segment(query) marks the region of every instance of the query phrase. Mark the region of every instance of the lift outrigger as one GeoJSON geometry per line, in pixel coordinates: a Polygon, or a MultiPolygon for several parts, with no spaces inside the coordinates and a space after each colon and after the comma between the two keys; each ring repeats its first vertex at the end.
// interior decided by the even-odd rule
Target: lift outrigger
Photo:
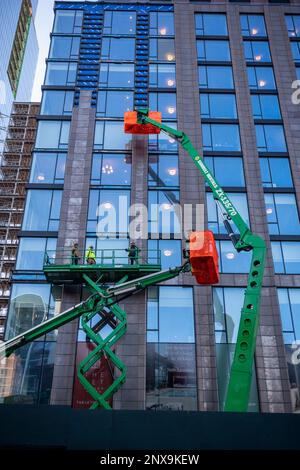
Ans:
{"type": "MultiPolygon", "coordinates": [[[[82,281],[94,292],[88,299],[69,309],[7,341],[0,346],[0,357],[9,355],[22,346],[42,336],[79,317],[84,331],[89,339],[95,344],[95,348],[78,366],[78,379],[94,400],[92,409],[100,407],[107,409],[111,408],[109,401],[113,394],[117,392],[126,379],[126,367],[113,350],[114,346],[125,333],[127,326],[126,313],[119,307],[118,302],[149,287],[177,276],[182,273],[191,271],[199,283],[209,284],[216,282],[216,272],[209,283],[209,276],[205,278],[205,265],[208,269],[215,268],[214,248],[210,242],[207,252],[193,257],[193,246],[196,232],[191,234],[189,258],[182,266],[145,275],[129,281],[122,278],[113,286],[108,287],[99,279],[95,281],[90,275],[82,273],[82,281]],[[115,373],[114,381],[103,393],[99,393],[86,377],[87,371],[104,356],[120,373],[115,373]],[[107,337],[101,336],[100,331],[109,322],[115,326],[107,337]],[[91,327],[91,321],[97,314],[102,318],[95,326],[91,327]]],[[[221,208],[226,230],[237,252],[252,251],[251,267],[245,292],[238,333],[224,409],[226,411],[247,411],[252,377],[252,372],[259,318],[260,301],[264,269],[266,246],[262,238],[252,233],[226,194],[217,182],[186,134],[162,124],[159,113],[151,113],[146,109],[140,109],[135,112],[125,113],[125,132],[146,134],[163,132],[177,141],[187,152],[211,189],[215,200],[221,208]],[[239,235],[234,232],[231,222],[236,225],[239,235]]],[[[72,267],[77,271],[81,267],[72,267]]]]}

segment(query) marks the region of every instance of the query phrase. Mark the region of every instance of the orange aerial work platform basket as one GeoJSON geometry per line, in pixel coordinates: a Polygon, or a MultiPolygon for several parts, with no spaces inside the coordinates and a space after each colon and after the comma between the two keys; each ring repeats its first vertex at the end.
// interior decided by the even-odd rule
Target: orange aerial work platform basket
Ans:
{"type": "MultiPolygon", "coordinates": [[[[137,121],[137,111],[130,111],[129,112],[125,112],[124,117],[124,132],[132,134],[160,134],[160,129],[150,124],[139,124],[137,121]]],[[[148,117],[160,123],[162,122],[161,112],[153,112],[149,111],[148,117]]]]}
{"type": "Polygon", "coordinates": [[[196,279],[199,284],[206,285],[217,284],[219,281],[219,277],[218,254],[213,234],[211,231],[199,231],[190,233],[190,243],[189,247],[190,257],[190,262],[192,269],[192,274],[196,279]]]}

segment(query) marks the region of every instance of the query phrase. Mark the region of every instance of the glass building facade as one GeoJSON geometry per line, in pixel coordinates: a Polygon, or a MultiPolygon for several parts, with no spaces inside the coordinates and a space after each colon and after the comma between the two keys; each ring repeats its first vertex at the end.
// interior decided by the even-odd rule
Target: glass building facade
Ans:
{"type": "MultiPolygon", "coordinates": [[[[34,22],[38,0],[4,0],[1,2],[0,21],[0,38],[1,48],[0,71],[0,118],[2,114],[2,125],[0,126],[5,128],[8,123],[7,119],[10,115],[12,104],[14,100],[27,102],[31,101],[31,96],[36,67],[38,55],[38,46],[34,22]]],[[[5,138],[4,128],[0,135],[0,150],[2,149],[1,140],[5,138]]]]}
{"type": "MultiPolygon", "coordinates": [[[[113,400],[114,409],[221,410],[224,403],[251,254],[236,254],[227,235],[210,189],[205,185],[191,162],[173,139],[164,135],[134,136],[123,133],[123,113],[137,107],[148,107],[162,112],[164,122],[172,127],[184,130],[203,154],[207,164],[253,231],[266,239],[268,251],[249,411],[286,412],[299,409],[300,374],[295,354],[299,337],[300,248],[298,143],[299,108],[290,99],[291,84],[297,77],[300,8],[294,3],[278,5],[224,2],[212,4],[176,0],[157,4],[57,2],[30,180],[6,332],[8,338],[86,298],[86,290],[68,286],[59,287],[47,284],[42,270],[44,253],[68,249],[78,240],[81,252],[91,245],[97,250],[124,250],[128,245],[129,204],[159,205],[160,212],[148,211],[148,239],[142,241],[142,249],[161,250],[163,268],[181,264],[185,239],[181,236],[175,208],[178,204],[204,204],[205,224],[215,235],[220,261],[220,284],[214,288],[197,285],[191,276],[185,275],[123,302],[128,315],[128,332],[117,352],[127,367],[127,382],[113,400]],[[118,222],[115,232],[104,225],[100,208],[115,209],[118,222]],[[166,226],[166,214],[172,219],[166,226]],[[151,237],[153,225],[157,236],[151,237]]],[[[22,388],[18,388],[18,374],[4,398],[22,396],[23,401],[87,407],[90,402],[76,378],[76,365],[90,348],[82,328],[76,322],[20,351],[17,361],[22,372],[22,388]]],[[[103,363],[94,373],[95,381],[110,381],[103,363]]]]}

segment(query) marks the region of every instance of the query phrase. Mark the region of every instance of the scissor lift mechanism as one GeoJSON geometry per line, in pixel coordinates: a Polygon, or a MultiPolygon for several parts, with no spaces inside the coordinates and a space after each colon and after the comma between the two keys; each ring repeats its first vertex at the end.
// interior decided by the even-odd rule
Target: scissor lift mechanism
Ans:
{"type": "MultiPolygon", "coordinates": [[[[100,279],[96,283],[87,274],[83,274],[83,280],[93,293],[89,298],[70,309],[63,312],[10,340],[0,346],[0,356],[8,356],[20,347],[81,316],[82,327],[86,334],[95,344],[95,349],[78,365],[78,379],[94,400],[92,410],[99,407],[110,409],[109,401],[113,394],[117,392],[126,379],[126,367],[113,350],[116,343],[125,334],[127,326],[126,313],[119,307],[118,302],[149,287],[177,276],[181,273],[191,271],[191,266],[188,260],[183,266],[157,272],[129,281],[120,280],[114,287],[104,287],[100,279]],[[87,371],[99,360],[104,357],[120,372],[114,374],[114,381],[103,393],[99,393],[86,378],[87,371]],[[109,335],[104,338],[99,333],[108,321],[113,319],[115,327],[109,335]],[[99,313],[102,319],[96,327],[92,327],[90,322],[99,313]]],[[[224,411],[247,411],[252,377],[252,372],[259,319],[260,300],[263,278],[266,249],[265,241],[259,236],[253,234],[226,194],[217,182],[205,164],[202,157],[192,144],[189,138],[185,133],[169,127],[149,117],[147,109],[140,109],[137,113],[137,124],[153,126],[174,139],[183,147],[191,158],[211,189],[215,200],[221,208],[225,227],[236,251],[252,251],[251,265],[241,315],[238,334],[226,398],[224,411]],[[231,226],[231,220],[238,229],[239,235],[235,234],[231,226]]]]}

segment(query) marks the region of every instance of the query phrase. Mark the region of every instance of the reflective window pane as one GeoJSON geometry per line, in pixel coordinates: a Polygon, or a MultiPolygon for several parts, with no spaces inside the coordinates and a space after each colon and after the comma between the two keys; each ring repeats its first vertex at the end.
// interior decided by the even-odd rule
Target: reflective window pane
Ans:
{"type": "Polygon", "coordinates": [[[62,191],[54,190],[28,190],[27,195],[22,229],[31,231],[38,230],[36,231],[58,230],[59,217],[62,191]]]}
{"type": "Polygon", "coordinates": [[[243,162],[242,158],[236,157],[205,157],[204,159],[206,164],[213,174],[218,182],[221,186],[236,187],[240,187],[245,186],[244,174],[243,167],[243,162]]]}
{"type": "Polygon", "coordinates": [[[59,59],[63,59],[76,58],[78,57],[80,42],[80,37],[62,36],[53,36],[51,41],[51,45],[50,49],[49,58],[59,59]]]}
{"type": "Polygon", "coordinates": [[[257,148],[259,152],[285,152],[287,151],[285,139],[284,130],[282,125],[255,125],[256,130],[257,148]]]}
{"type": "Polygon", "coordinates": [[[103,30],[104,34],[130,35],[135,34],[136,30],[136,13],[132,11],[105,11],[104,18],[104,28],[103,30]]]}
{"type": "Polygon", "coordinates": [[[171,62],[175,61],[175,44],[173,39],[158,39],[150,38],[150,43],[149,54],[150,60],[154,60],[171,62]]]}
{"type": "Polygon", "coordinates": [[[256,37],[266,37],[267,35],[265,24],[264,17],[263,15],[258,15],[242,14],[241,16],[240,14],[241,23],[242,35],[245,37],[249,36],[256,37]]]}
{"type": "Polygon", "coordinates": [[[286,158],[264,158],[260,157],[260,163],[261,175],[264,188],[265,187],[273,188],[282,187],[289,188],[293,187],[293,185],[290,167],[289,160],[286,158]]]}
{"type": "Polygon", "coordinates": [[[196,33],[197,35],[212,36],[226,36],[228,33],[227,29],[226,14],[209,14],[195,13],[196,33]]]}
{"type": "Polygon", "coordinates": [[[48,62],[47,67],[45,81],[45,85],[53,85],[57,86],[70,85],[74,85],[76,80],[77,68],[77,62],[48,62]]]}
{"type": "Polygon", "coordinates": [[[67,148],[68,144],[69,133],[70,125],[70,121],[39,121],[36,140],[35,144],[36,148],[46,149],[67,148]]]}
{"type": "Polygon", "coordinates": [[[232,241],[218,241],[217,245],[219,256],[220,268],[220,272],[225,273],[249,273],[251,262],[251,253],[247,252],[243,252],[237,253],[233,246],[232,241]]]}
{"type": "Polygon", "coordinates": [[[294,60],[296,63],[300,63],[300,43],[298,42],[291,42],[292,55],[293,55],[294,60]]]}
{"type": "Polygon", "coordinates": [[[110,38],[104,37],[102,40],[101,57],[102,59],[123,60],[134,60],[135,54],[135,39],[123,38],[110,38]]]}
{"type": "Polygon", "coordinates": [[[66,154],[64,153],[49,153],[35,152],[33,155],[31,170],[30,182],[39,184],[44,183],[63,183],[65,170],[66,154]]]}
{"type": "Polygon", "coordinates": [[[275,272],[285,274],[300,274],[300,242],[271,242],[271,243],[273,260],[274,264],[275,272]]]}
{"type": "Polygon", "coordinates": [[[197,46],[198,60],[207,61],[230,61],[231,59],[230,50],[228,41],[214,40],[197,40],[197,46]]]}
{"type": "MultiPolygon", "coordinates": [[[[215,233],[220,233],[224,234],[227,233],[224,226],[222,216],[215,201],[211,192],[207,192],[206,195],[207,202],[208,222],[208,228],[215,233]]],[[[247,202],[247,198],[245,193],[227,193],[228,197],[243,219],[249,226],[249,215],[247,202]]],[[[239,232],[232,221],[232,227],[237,234],[239,232]]]]}
{"type": "Polygon", "coordinates": [[[150,12],[150,35],[158,36],[174,35],[174,20],[173,13],[171,12],[150,12]]]}
{"type": "Polygon", "coordinates": [[[228,66],[198,66],[199,78],[199,88],[224,89],[233,89],[234,87],[232,68],[228,66]]]}
{"type": "Polygon", "coordinates": [[[101,87],[130,88],[134,87],[134,64],[117,64],[109,63],[111,64],[104,63],[100,63],[100,75],[99,84],[101,87]]]}
{"type": "Polygon", "coordinates": [[[245,58],[247,62],[271,62],[271,57],[270,52],[269,45],[267,41],[244,41],[244,48],[245,58]]]}
{"type": "Polygon", "coordinates": [[[202,118],[235,119],[237,118],[236,100],[234,94],[212,94],[200,93],[200,104],[201,116],[202,118]]]}
{"type": "Polygon", "coordinates": [[[104,117],[124,117],[124,113],[133,109],[133,92],[127,91],[98,91],[97,111],[97,115],[104,117]]]}
{"type": "Polygon", "coordinates": [[[18,256],[16,266],[16,270],[42,270],[44,265],[45,257],[46,250],[50,250],[52,255],[56,248],[56,239],[38,238],[24,238],[24,237],[20,239],[20,243],[18,249],[18,256]]]}
{"type": "Polygon", "coordinates": [[[274,74],[272,67],[256,67],[248,66],[247,68],[248,76],[248,80],[250,89],[261,90],[275,90],[276,86],[274,74]]]}
{"type": "Polygon", "coordinates": [[[48,115],[71,115],[72,113],[73,106],[74,92],[70,91],[60,91],[48,90],[43,92],[43,96],[41,108],[41,114],[48,115]]]}
{"type": "Polygon", "coordinates": [[[96,121],[95,130],[94,145],[95,149],[104,149],[108,150],[112,149],[117,150],[131,150],[131,143],[132,135],[124,133],[124,125],[122,121],[96,121]]]}
{"type": "Polygon", "coordinates": [[[157,254],[160,253],[161,259],[161,269],[167,269],[170,267],[181,266],[181,240],[148,240],[148,262],[155,264],[157,258],[157,254]]]}
{"type": "Polygon", "coordinates": [[[240,137],[239,130],[239,126],[234,124],[203,124],[202,127],[203,140],[203,144],[204,150],[217,151],[241,151],[240,137]]]}
{"type": "Polygon", "coordinates": [[[148,178],[148,182],[149,186],[156,186],[160,187],[169,186],[179,186],[179,176],[178,159],[178,155],[171,155],[162,154],[160,155],[149,155],[148,178]]]}
{"type": "Polygon", "coordinates": [[[300,37],[300,15],[285,15],[286,24],[288,31],[289,36],[292,37],[300,37]]]}
{"type": "Polygon", "coordinates": [[[175,88],[176,86],[175,69],[175,65],[161,64],[150,64],[149,69],[149,87],[168,88],[175,88]]]}
{"type": "Polygon", "coordinates": [[[279,105],[279,101],[277,95],[270,95],[252,94],[251,97],[253,116],[254,119],[281,119],[281,114],[279,105]]]}
{"type": "Polygon", "coordinates": [[[171,119],[176,119],[176,93],[149,93],[149,108],[152,110],[159,110],[162,114],[162,118],[171,119]]]}
{"type": "Polygon", "coordinates": [[[131,179],[131,156],[127,155],[113,154],[94,154],[93,159],[91,181],[92,184],[112,185],[130,185],[131,179]]]}
{"type": "Polygon", "coordinates": [[[272,235],[282,234],[289,235],[296,235],[300,234],[300,224],[296,202],[294,194],[275,194],[267,193],[265,196],[266,211],[268,223],[269,233],[272,235]]]}

